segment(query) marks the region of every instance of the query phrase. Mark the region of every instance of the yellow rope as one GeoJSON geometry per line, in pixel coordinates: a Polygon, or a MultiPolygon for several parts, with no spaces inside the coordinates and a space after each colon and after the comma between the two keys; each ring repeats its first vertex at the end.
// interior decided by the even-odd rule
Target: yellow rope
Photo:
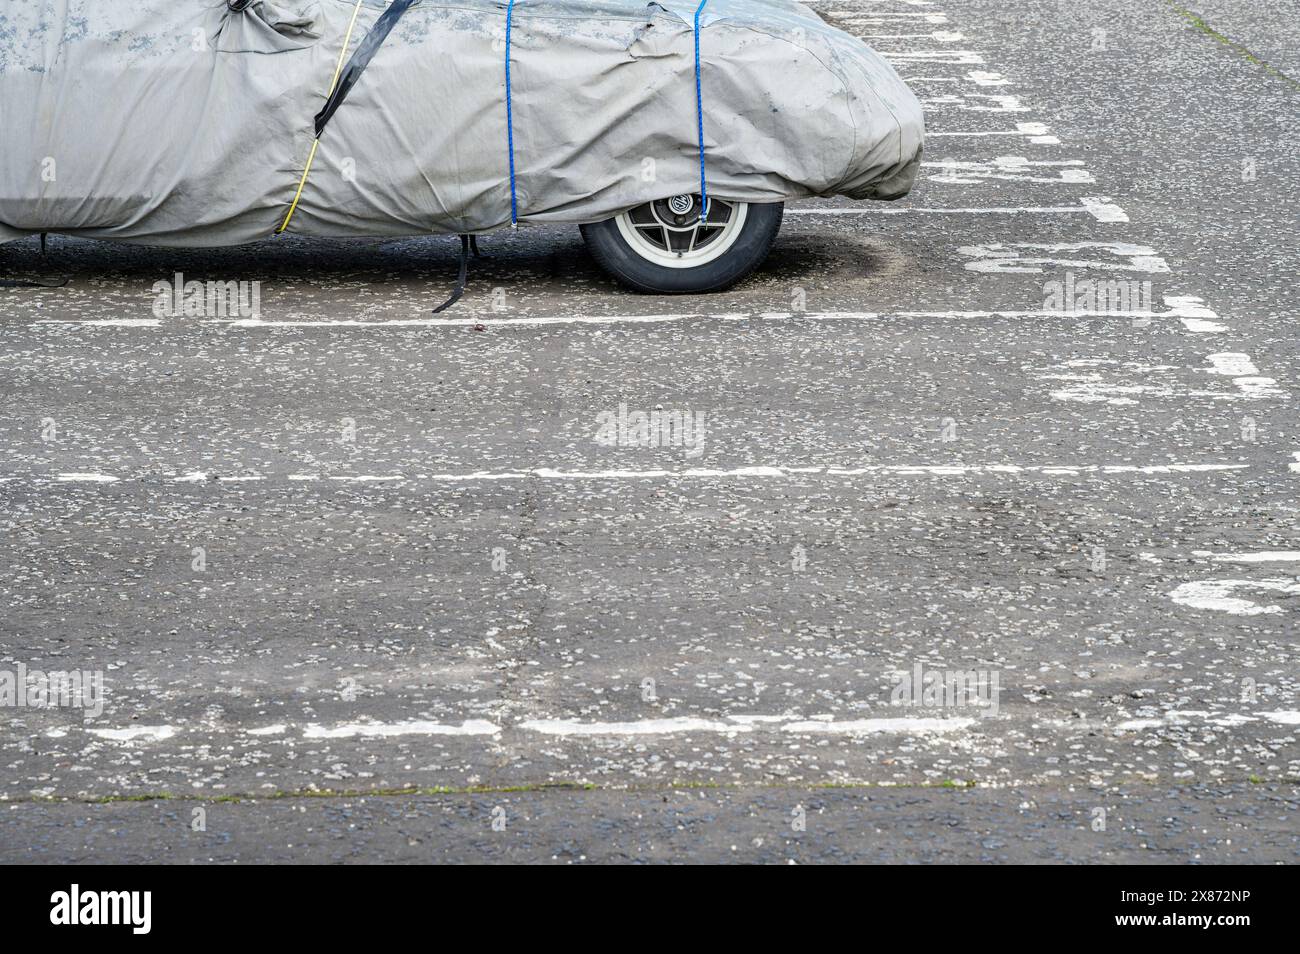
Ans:
{"type": "MultiPolygon", "coordinates": [[[[333,78],[326,96],[326,100],[333,94],[341,75],[357,20],[364,0],[357,0],[344,40],[337,63],[333,78]]],[[[294,198],[283,222],[277,231],[278,235],[287,229],[300,201],[319,146],[319,136],[314,141],[294,198]]]]}

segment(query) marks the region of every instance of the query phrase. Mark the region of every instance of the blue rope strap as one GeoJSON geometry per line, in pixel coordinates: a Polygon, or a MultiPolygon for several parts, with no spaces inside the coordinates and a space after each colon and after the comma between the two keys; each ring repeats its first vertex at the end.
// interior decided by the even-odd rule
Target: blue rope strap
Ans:
{"type": "Polygon", "coordinates": [[[512,14],[515,0],[508,0],[505,40],[505,73],[509,168],[511,199],[511,227],[517,226],[518,216],[517,189],[513,129],[511,75],[510,57],[511,53],[511,28],[512,14]]]}
{"type": "Polygon", "coordinates": [[[701,0],[694,14],[694,28],[695,82],[696,86],[698,137],[700,175],[701,208],[700,221],[707,221],[709,207],[705,171],[705,158],[700,47],[700,16],[709,0],[701,0]]]}

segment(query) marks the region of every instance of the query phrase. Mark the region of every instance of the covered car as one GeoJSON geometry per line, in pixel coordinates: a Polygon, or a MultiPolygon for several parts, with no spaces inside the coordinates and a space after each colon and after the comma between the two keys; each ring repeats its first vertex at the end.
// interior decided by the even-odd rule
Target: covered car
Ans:
{"type": "Polygon", "coordinates": [[[580,224],[601,262],[633,286],[660,291],[695,291],[727,285],[758,263],[776,233],[783,201],[812,195],[887,200],[906,195],[916,176],[924,134],[920,105],[889,64],[862,43],[790,0],[711,0],[699,5],[670,0],[455,0],[8,0],[0,12],[0,241],[46,232],[165,246],[220,246],[258,241],[282,233],[340,238],[482,233],[510,224],[580,224]]]}

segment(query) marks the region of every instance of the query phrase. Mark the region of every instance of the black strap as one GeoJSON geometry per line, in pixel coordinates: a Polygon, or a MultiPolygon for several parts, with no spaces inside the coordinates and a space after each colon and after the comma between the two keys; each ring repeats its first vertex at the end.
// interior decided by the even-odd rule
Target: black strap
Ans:
{"type": "MultiPolygon", "coordinates": [[[[48,282],[0,278],[0,287],[9,288],[62,288],[69,284],[70,278],[65,277],[61,282],[48,282]]],[[[47,233],[41,233],[40,237],[42,261],[47,257],[47,233]]]]}
{"type": "Polygon", "coordinates": [[[433,314],[437,314],[446,310],[460,300],[465,290],[467,279],[469,259],[472,247],[477,257],[477,242],[475,237],[463,234],[460,236],[461,246],[458,277],[451,296],[442,304],[433,310],[433,314]]]}
{"type": "Polygon", "coordinates": [[[418,0],[395,0],[378,19],[350,59],[332,93],[315,119],[315,135],[319,139],[329,121],[358,81],[373,57],[385,41],[398,21],[418,0]]]}

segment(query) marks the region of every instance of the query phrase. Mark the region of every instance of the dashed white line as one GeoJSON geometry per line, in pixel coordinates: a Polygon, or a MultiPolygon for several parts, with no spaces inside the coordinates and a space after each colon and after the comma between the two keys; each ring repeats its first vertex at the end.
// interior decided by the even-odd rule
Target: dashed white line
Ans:
{"type": "Polygon", "coordinates": [[[469,720],[457,725],[418,720],[394,723],[371,722],[342,724],[337,726],[308,725],[303,728],[303,737],[310,739],[371,738],[388,738],[406,736],[495,736],[502,731],[497,724],[483,720],[469,720]]]}

